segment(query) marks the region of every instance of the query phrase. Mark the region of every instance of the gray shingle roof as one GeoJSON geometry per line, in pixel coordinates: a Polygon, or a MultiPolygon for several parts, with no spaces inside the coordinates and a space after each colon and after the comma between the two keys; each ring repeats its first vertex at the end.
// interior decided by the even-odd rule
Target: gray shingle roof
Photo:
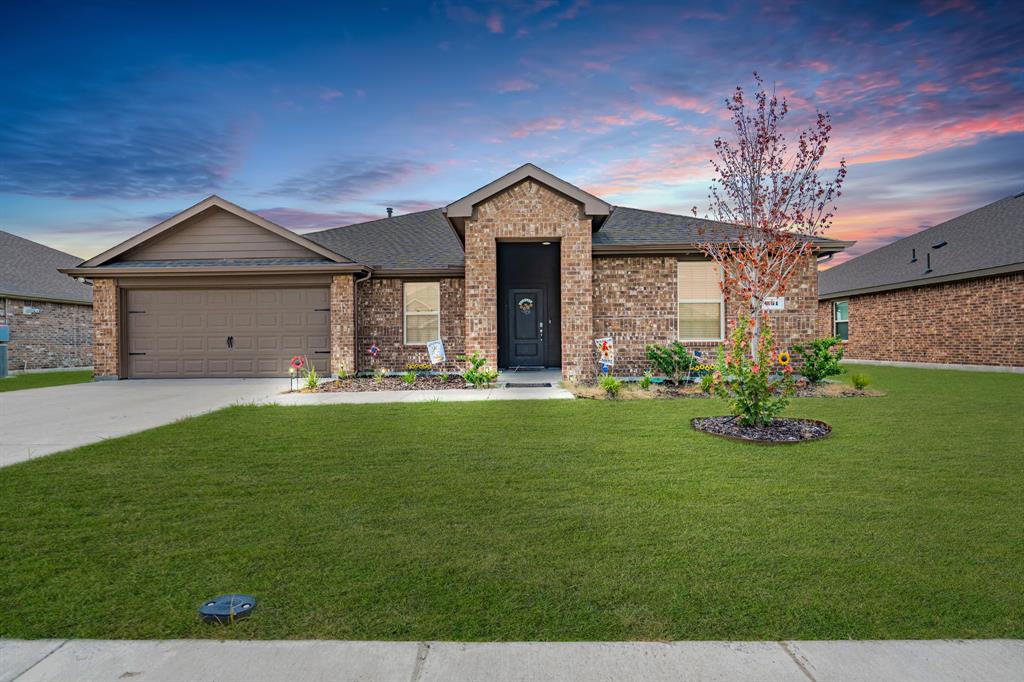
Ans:
{"type": "Polygon", "coordinates": [[[432,269],[464,266],[463,246],[439,208],[305,234],[306,238],[358,262],[379,269],[432,269]]]}
{"type": "Polygon", "coordinates": [[[92,287],[78,282],[72,278],[59,272],[56,268],[76,266],[81,262],[80,258],[0,230],[0,295],[77,302],[92,304],[92,287]]]}
{"type": "MultiPolygon", "coordinates": [[[[699,244],[710,240],[737,236],[739,232],[735,225],[688,216],[620,206],[615,206],[610,215],[593,237],[593,245],[638,246],[672,244],[699,244]]],[[[811,240],[817,244],[842,246],[842,242],[821,237],[811,240]]]]}
{"type": "Polygon", "coordinates": [[[1024,193],[1003,199],[904,238],[819,273],[819,296],[827,297],[865,290],[880,290],[910,286],[939,278],[955,278],[979,271],[1024,264],[1024,193]],[[926,272],[929,254],[932,272],[926,272]],[[917,262],[910,261],[915,250],[917,262]],[[944,242],[940,248],[933,248],[944,242]]]}
{"type": "Polygon", "coordinates": [[[298,266],[329,265],[336,264],[330,259],[312,257],[314,258],[246,258],[242,259],[234,258],[204,259],[115,261],[107,263],[98,267],[117,268],[185,268],[208,267],[248,267],[271,266],[298,266]]]}

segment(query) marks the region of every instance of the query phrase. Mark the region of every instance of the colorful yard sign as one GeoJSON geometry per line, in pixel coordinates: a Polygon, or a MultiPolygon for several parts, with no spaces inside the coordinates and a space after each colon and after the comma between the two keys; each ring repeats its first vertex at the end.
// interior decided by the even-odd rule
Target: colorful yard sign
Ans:
{"type": "Polygon", "coordinates": [[[598,351],[598,359],[600,364],[609,366],[614,366],[615,362],[614,341],[612,337],[595,338],[595,345],[598,351]]]}
{"type": "Polygon", "coordinates": [[[446,360],[446,355],[443,343],[441,339],[438,339],[433,341],[427,342],[427,351],[431,364],[443,364],[446,360]]]}

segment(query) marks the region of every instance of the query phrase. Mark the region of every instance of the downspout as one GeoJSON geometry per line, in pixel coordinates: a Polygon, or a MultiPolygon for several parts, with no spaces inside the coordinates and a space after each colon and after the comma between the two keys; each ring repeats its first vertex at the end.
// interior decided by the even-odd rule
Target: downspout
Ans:
{"type": "Polygon", "coordinates": [[[354,331],[355,337],[354,342],[355,360],[354,358],[353,376],[357,375],[359,371],[358,367],[360,354],[359,349],[359,292],[358,285],[368,280],[372,277],[372,270],[368,270],[364,277],[354,279],[353,306],[354,304],[354,331]]]}

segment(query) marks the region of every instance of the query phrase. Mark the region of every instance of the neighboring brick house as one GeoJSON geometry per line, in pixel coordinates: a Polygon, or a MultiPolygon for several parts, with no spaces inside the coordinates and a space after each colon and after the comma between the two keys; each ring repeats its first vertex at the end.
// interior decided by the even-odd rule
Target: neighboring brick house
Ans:
{"type": "MultiPolygon", "coordinates": [[[[694,349],[713,350],[722,339],[736,307],[723,300],[716,267],[702,255],[698,245],[709,224],[693,217],[615,207],[529,163],[444,207],[299,236],[219,197],[210,198],[65,273],[93,278],[95,285],[96,375],[103,377],[271,376],[286,374],[289,357],[303,354],[322,371],[404,370],[408,364],[427,362],[426,342],[441,338],[447,353],[446,372],[460,369],[457,354],[479,352],[499,368],[560,367],[566,379],[588,379],[597,373],[594,338],[612,336],[617,346],[616,374],[637,376],[647,368],[644,345],[681,340],[694,349]]],[[[787,292],[785,310],[773,312],[781,344],[787,345],[815,335],[817,302],[816,257],[843,250],[849,243],[819,238],[814,253],[787,292]]]]}
{"type": "Polygon", "coordinates": [[[824,271],[819,276],[819,333],[826,336],[835,333],[844,338],[847,359],[938,364],[1024,367],[1024,192],[998,201],[902,239],[824,271]]]}
{"type": "Polygon", "coordinates": [[[72,367],[86,367],[92,364],[92,328],[91,287],[61,274],[57,269],[70,267],[80,262],[80,258],[0,230],[0,326],[7,326],[10,339],[7,345],[9,371],[72,367]]]}

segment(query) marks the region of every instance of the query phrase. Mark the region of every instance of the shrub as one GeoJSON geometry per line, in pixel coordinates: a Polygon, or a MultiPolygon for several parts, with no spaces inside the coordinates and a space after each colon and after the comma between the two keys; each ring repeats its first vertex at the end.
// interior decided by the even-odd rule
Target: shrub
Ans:
{"type": "Polygon", "coordinates": [[[740,423],[747,426],[766,426],[784,409],[793,390],[792,367],[788,364],[780,368],[780,374],[775,374],[773,370],[778,359],[778,354],[773,347],[773,337],[771,329],[766,323],[762,323],[762,331],[755,360],[748,354],[751,342],[750,319],[742,315],[730,336],[730,346],[728,350],[719,349],[717,368],[710,383],[713,393],[729,401],[731,410],[738,418],[740,423]]]}
{"type": "Polygon", "coordinates": [[[388,372],[388,370],[384,368],[379,368],[374,371],[373,376],[375,383],[379,385],[383,384],[385,378],[388,372]]]}
{"type": "Polygon", "coordinates": [[[646,371],[643,376],[639,381],[639,385],[642,390],[649,390],[652,384],[653,375],[650,371],[646,371]]]}
{"type": "Polygon", "coordinates": [[[598,384],[605,392],[608,397],[613,399],[618,397],[622,390],[623,386],[623,382],[619,379],[609,374],[600,377],[598,384]]]}
{"type": "Polygon", "coordinates": [[[469,367],[462,376],[465,380],[476,388],[482,388],[491,384],[497,379],[498,374],[497,370],[482,368],[486,362],[486,358],[481,356],[475,351],[472,356],[461,355],[456,358],[459,360],[468,363],[469,367]]]}
{"type": "Polygon", "coordinates": [[[712,374],[704,374],[701,378],[700,383],[700,387],[703,393],[711,394],[713,390],[714,378],[712,374]]]}
{"type": "Polygon", "coordinates": [[[401,375],[401,380],[406,384],[411,386],[415,383],[417,376],[416,371],[407,371],[401,375]]]}
{"type": "Polygon", "coordinates": [[[857,373],[859,374],[852,374],[850,378],[853,385],[856,389],[861,390],[865,389],[870,384],[871,380],[868,375],[857,373]]]}
{"type": "Polygon", "coordinates": [[[305,381],[308,389],[315,389],[318,385],[320,377],[315,368],[310,364],[308,364],[305,374],[305,381]]]}
{"type": "Polygon", "coordinates": [[[839,364],[843,357],[844,349],[839,337],[825,337],[816,339],[807,344],[793,346],[794,351],[802,357],[803,363],[801,374],[812,383],[817,383],[828,377],[841,374],[844,370],[839,364]]]}
{"type": "Polygon", "coordinates": [[[340,365],[337,369],[336,373],[339,380],[345,380],[349,378],[349,373],[344,365],[340,365]]]}
{"type": "Polygon", "coordinates": [[[680,342],[676,341],[667,346],[656,344],[650,344],[645,347],[646,357],[657,371],[671,380],[677,386],[696,362],[695,358],[680,342]]]}
{"type": "Polygon", "coordinates": [[[449,380],[450,376],[448,373],[442,373],[438,375],[438,377],[442,383],[446,383],[449,380]]]}

